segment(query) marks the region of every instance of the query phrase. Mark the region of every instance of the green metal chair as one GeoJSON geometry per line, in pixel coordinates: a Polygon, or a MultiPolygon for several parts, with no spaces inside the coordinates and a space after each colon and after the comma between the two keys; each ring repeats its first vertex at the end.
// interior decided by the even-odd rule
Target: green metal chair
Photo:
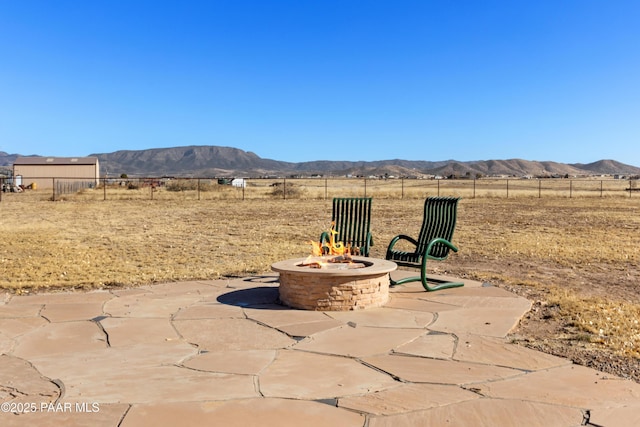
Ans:
{"type": "MultiPolygon", "coordinates": [[[[373,243],[372,234],[370,230],[371,218],[371,211],[372,197],[366,198],[333,198],[332,213],[332,230],[335,234],[334,239],[335,242],[341,242],[345,245],[350,245],[357,255],[368,257],[373,243]]],[[[321,246],[329,242],[331,237],[331,231],[321,233],[320,240],[321,246]]]]}
{"type": "Polygon", "coordinates": [[[411,267],[420,269],[420,276],[403,278],[397,281],[391,280],[391,286],[402,284],[420,280],[425,290],[430,291],[463,286],[463,282],[452,282],[430,279],[435,285],[429,285],[427,275],[427,260],[434,260],[441,261],[446,259],[450,251],[458,252],[458,248],[451,243],[456,223],[458,198],[448,197],[429,197],[425,200],[423,222],[417,239],[403,234],[397,235],[391,240],[386,253],[386,259],[394,262],[399,266],[411,267]],[[415,249],[411,251],[398,250],[394,248],[398,243],[404,241],[403,245],[415,249]]]}

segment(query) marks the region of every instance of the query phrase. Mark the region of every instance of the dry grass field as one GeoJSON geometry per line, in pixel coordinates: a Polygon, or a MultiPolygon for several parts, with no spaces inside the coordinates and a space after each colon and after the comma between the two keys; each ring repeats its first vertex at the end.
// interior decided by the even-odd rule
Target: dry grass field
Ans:
{"type": "MultiPolygon", "coordinates": [[[[182,193],[158,192],[153,199],[112,196],[106,201],[100,199],[101,190],[68,195],[54,202],[40,190],[23,194],[4,193],[0,202],[0,287],[7,292],[28,293],[72,289],[128,287],[157,282],[269,274],[271,262],[308,255],[311,248],[309,242],[330,226],[331,202],[323,197],[324,188],[317,194],[286,198],[270,197],[242,200],[233,190],[221,190],[217,196],[199,199],[182,193]]],[[[571,358],[576,362],[640,381],[640,249],[640,197],[509,197],[464,198],[460,203],[458,225],[454,241],[461,250],[446,262],[431,264],[435,272],[467,277],[500,286],[531,299],[535,306],[512,336],[512,340],[543,351],[571,358]]],[[[391,238],[398,233],[416,234],[422,219],[423,191],[401,199],[374,196],[373,211],[374,256],[382,257],[391,238]]]]}

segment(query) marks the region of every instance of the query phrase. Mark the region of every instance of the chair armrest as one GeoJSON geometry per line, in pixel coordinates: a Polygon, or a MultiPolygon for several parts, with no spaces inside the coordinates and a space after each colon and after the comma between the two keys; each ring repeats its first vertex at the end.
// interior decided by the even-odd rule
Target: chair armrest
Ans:
{"type": "Polygon", "coordinates": [[[443,238],[437,238],[430,241],[425,250],[425,253],[423,254],[424,258],[430,257],[431,249],[434,245],[439,243],[443,244],[453,251],[458,253],[458,248],[450,242],[447,240],[443,238]]]}
{"type": "Polygon", "coordinates": [[[401,234],[394,237],[393,237],[388,246],[387,253],[392,252],[394,247],[399,241],[403,240],[407,241],[417,247],[418,243],[415,239],[407,235],[405,235],[401,234]]]}

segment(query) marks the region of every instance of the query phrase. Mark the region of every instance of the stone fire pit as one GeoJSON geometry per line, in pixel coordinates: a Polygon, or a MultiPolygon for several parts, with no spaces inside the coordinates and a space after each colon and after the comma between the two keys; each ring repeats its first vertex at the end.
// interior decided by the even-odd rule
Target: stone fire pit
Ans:
{"type": "Polygon", "coordinates": [[[353,310],[382,306],[387,302],[389,294],[389,273],[398,267],[395,263],[380,259],[364,257],[352,257],[353,264],[339,263],[328,263],[324,268],[318,268],[310,265],[308,258],[293,259],[277,262],[271,265],[272,270],[279,273],[279,296],[282,303],[293,308],[309,310],[330,311],[353,310]]]}

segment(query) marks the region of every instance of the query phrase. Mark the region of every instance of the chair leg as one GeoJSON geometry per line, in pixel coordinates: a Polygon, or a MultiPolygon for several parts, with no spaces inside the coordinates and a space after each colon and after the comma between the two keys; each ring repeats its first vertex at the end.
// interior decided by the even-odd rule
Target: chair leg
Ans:
{"type": "Polygon", "coordinates": [[[420,280],[423,286],[426,291],[435,291],[443,289],[461,287],[465,284],[461,282],[451,282],[432,278],[431,281],[437,283],[433,286],[430,286],[428,282],[426,263],[427,265],[427,260],[426,256],[422,263],[420,280]]]}
{"type": "Polygon", "coordinates": [[[432,278],[430,279],[427,278],[426,267],[426,261],[422,263],[421,272],[421,276],[416,276],[408,277],[397,280],[393,280],[390,274],[390,287],[392,287],[403,284],[416,281],[420,281],[425,290],[429,292],[434,291],[451,288],[461,287],[464,286],[464,282],[451,282],[432,278]],[[432,286],[429,283],[429,281],[436,284],[432,286]]]}
{"type": "Polygon", "coordinates": [[[436,291],[444,289],[461,287],[465,285],[463,282],[452,282],[436,279],[429,279],[433,283],[438,283],[431,287],[428,282],[426,277],[423,279],[421,279],[422,284],[426,291],[436,291]]]}
{"type": "Polygon", "coordinates": [[[390,283],[389,287],[392,287],[406,283],[416,281],[420,281],[420,277],[417,277],[419,276],[403,278],[398,280],[397,281],[391,278],[391,275],[389,275],[390,283]]]}

